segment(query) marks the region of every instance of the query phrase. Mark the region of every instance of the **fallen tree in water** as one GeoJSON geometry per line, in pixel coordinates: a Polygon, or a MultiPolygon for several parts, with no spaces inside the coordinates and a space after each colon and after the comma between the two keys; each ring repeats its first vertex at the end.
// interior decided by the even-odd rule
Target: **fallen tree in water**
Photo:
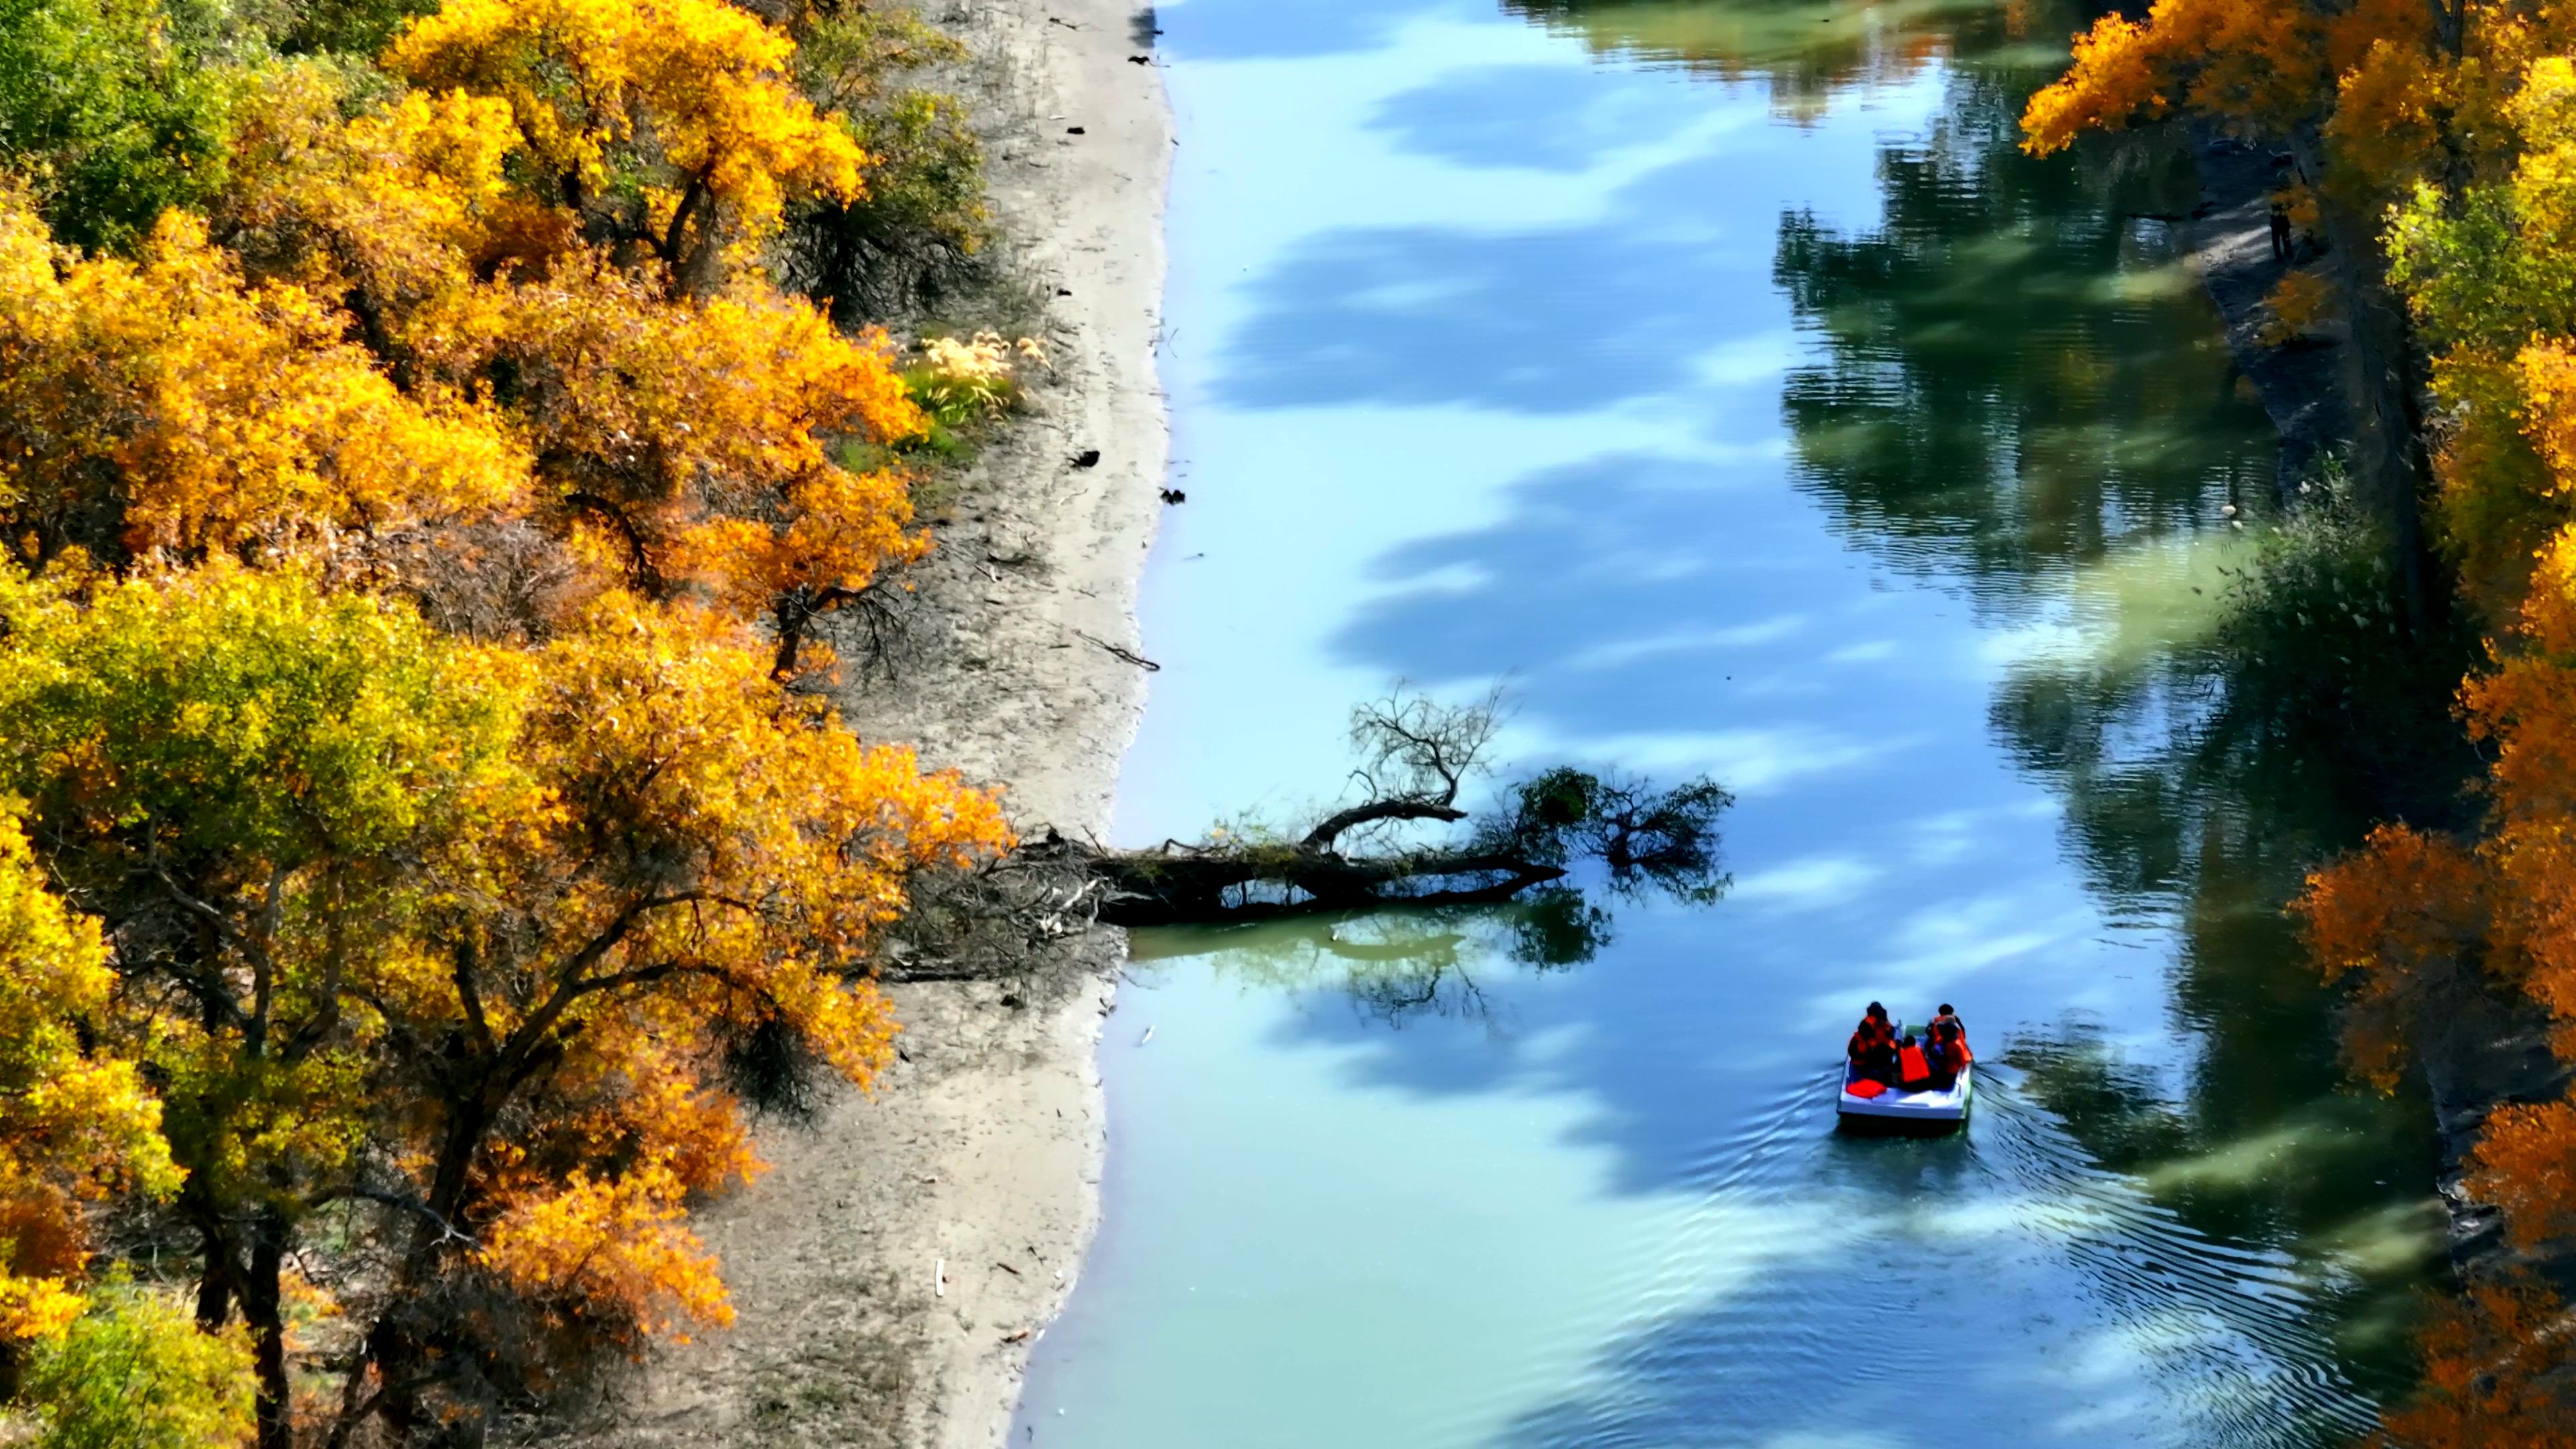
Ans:
{"type": "Polygon", "coordinates": [[[1350,732],[1359,800],[1330,811],[1301,831],[1215,830],[1196,842],[1169,840],[1145,850],[1113,850],[1052,835],[1020,850],[1023,857],[1060,863],[1099,887],[1098,919],[1122,926],[1237,921],[1393,904],[1419,907],[1503,902],[1567,875],[1580,862],[1597,861],[1616,889],[1653,887],[1692,899],[1712,899],[1725,883],[1718,866],[1716,822],[1732,796],[1704,776],[1665,789],[1631,777],[1557,766],[1502,788],[1493,807],[1473,812],[1459,802],[1470,783],[1491,773],[1489,755],[1502,720],[1498,693],[1459,706],[1400,690],[1353,709],[1350,732]],[[1449,827],[1444,838],[1422,838],[1425,827],[1449,827]]]}

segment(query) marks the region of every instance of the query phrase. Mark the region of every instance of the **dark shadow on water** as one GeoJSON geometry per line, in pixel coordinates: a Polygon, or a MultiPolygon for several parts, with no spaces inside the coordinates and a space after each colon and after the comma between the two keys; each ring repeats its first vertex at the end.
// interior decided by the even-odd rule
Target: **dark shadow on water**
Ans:
{"type": "Polygon", "coordinates": [[[1541,887],[1508,904],[1377,909],[1286,917],[1244,926],[1142,928],[1131,933],[1130,959],[1143,963],[1187,957],[1214,956],[1225,977],[1246,986],[1295,994],[1329,996],[1349,1002],[1356,1022],[1397,1031],[1419,1021],[1474,1022],[1505,1030],[1497,997],[1487,989],[1487,978],[1563,971],[1588,963],[1614,938],[1614,918],[1579,885],[1541,887]]]}
{"type": "Polygon", "coordinates": [[[1369,117],[1373,128],[1391,132],[1401,149],[1467,167],[1532,169],[1568,173],[1582,173],[1615,148],[1656,143],[1706,113],[1703,102],[1685,89],[1604,83],[1600,75],[1567,66],[1530,64],[1481,67],[1445,75],[1434,83],[1390,98],[1369,117]]]}
{"type": "Polygon", "coordinates": [[[1600,224],[1536,232],[1490,234],[1437,227],[1349,230],[1319,234],[1254,285],[1259,311],[1223,345],[1216,394],[1229,407],[1266,408],[1355,403],[1408,406],[1463,404],[1538,415],[1574,413],[1685,388],[1700,352],[1776,314],[1768,300],[1743,298],[1736,285],[1771,248],[1768,218],[1712,217],[1707,241],[1685,251],[1641,228],[1629,204],[1652,207],[1658,193],[1704,208],[1709,168],[1697,163],[1657,172],[1621,198],[1621,210],[1600,224]]]}

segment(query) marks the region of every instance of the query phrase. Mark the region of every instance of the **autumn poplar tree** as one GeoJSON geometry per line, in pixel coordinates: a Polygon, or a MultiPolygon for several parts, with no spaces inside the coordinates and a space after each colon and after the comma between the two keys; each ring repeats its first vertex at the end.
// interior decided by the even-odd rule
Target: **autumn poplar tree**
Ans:
{"type": "Polygon", "coordinates": [[[537,1391],[567,1360],[727,1314],[714,1263],[685,1228],[689,1200],[757,1170],[726,1072],[731,1053],[762,1037],[861,1083],[885,1058],[893,1025],[865,972],[875,937],[901,911],[912,872],[973,859],[1007,842],[992,798],[920,770],[906,749],[863,746],[817,702],[773,682],[766,658],[722,615],[607,594],[539,651],[494,648],[435,635],[403,606],[217,562],[183,575],[82,588],[58,582],[12,585],[0,618],[0,787],[21,795],[55,884],[100,912],[123,985],[95,1028],[161,1082],[181,1213],[202,1242],[198,1316],[211,1327],[239,1312],[255,1338],[263,1443],[287,1444],[292,1387],[281,1307],[285,1265],[318,1215],[364,1210],[390,1258],[384,1288],[342,1304],[365,1337],[343,1363],[345,1422],[382,1412],[407,1429],[537,1391]]]}
{"type": "MultiPolygon", "coordinates": [[[[101,559],[290,551],[379,584],[446,538],[468,555],[491,529],[531,523],[561,544],[569,567],[659,599],[693,597],[775,621],[780,672],[795,671],[810,622],[926,550],[900,470],[842,461],[845,444],[897,445],[924,430],[882,333],[847,334],[770,283],[759,262],[793,201],[861,196],[869,160],[840,119],[819,112],[796,90],[786,36],[721,0],[517,5],[462,0],[404,29],[386,63],[416,88],[362,105],[328,67],[286,63],[262,72],[230,109],[235,179],[206,218],[167,213],[133,262],[56,249],[27,196],[0,205],[0,519],[22,557],[41,561],[73,546],[101,559]]],[[[560,620],[515,620],[533,638],[560,620]]]]}
{"type": "Polygon", "coordinates": [[[876,164],[849,121],[806,98],[825,69],[877,64],[859,35],[803,71],[787,32],[722,0],[458,0],[438,10],[360,0],[296,11],[294,53],[349,35],[389,36],[379,68],[272,53],[229,69],[205,124],[222,154],[101,232],[68,226],[51,161],[0,178],[0,959],[0,1355],[22,1346],[62,1392],[59,1429],[153,1443],[220,1438],[238,1413],[226,1375],[253,1377],[260,1443],[284,1449],[319,1402],[334,1444],[373,1424],[417,1436],[545,1397],[592,1360],[729,1316],[717,1263],[688,1229],[691,1203],[757,1172],[741,1096],[809,1072],[865,1084],[896,1029],[869,965],[916,872],[972,863],[1009,843],[996,801],[891,745],[864,745],[793,676],[816,661],[812,625],[924,552],[898,451],[925,428],[882,332],[846,332],[767,275],[790,213],[859,206],[876,164]],[[90,1281],[90,1203],[108,1195],[194,1245],[192,1338],[150,1292],[90,1281]],[[78,1393],[86,1365],[125,1352],[201,1411],[120,1425],[78,1393]],[[317,1293],[347,1333],[298,1346],[288,1308],[317,1293]],[[353,1272],[307,1282],[293,1265],[320,1242],[353,1272]]]}

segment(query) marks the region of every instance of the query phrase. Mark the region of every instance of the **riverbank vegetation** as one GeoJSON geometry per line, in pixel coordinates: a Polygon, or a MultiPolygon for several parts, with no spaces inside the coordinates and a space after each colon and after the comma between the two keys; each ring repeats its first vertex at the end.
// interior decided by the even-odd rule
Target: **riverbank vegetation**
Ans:
{"type": "MultiPolygon", "coordinates": [[[[2310,314],[2321,282],[2349,351],[2358,419],[2354,496],[2386,568],[2385,598],[2402,627],[2329,674],[2362,679],[2388,661],[2438,655],[2443,636],[2462,630],[2484,641],[2457,694],[2460,717],[2484,764],[2473,810],[2431,807],[2382,823],[2359,852],[2320,869],[2296,909],[2321,970],[2354,986],[2344,1032],[2353,1068],[2383,1086],[2419,1066],[2455,1076],[2461,1059],[2505,1050],[2522,1022],[2576,1063],[2576,893],[2566,841],[2576,821],[2576,535],[2566,501],[2576,478],[2576,420],[2569,386],[2576,331],[2576,6],[2455,0],[2328,6],[2161,0],[2142,14],[2112,13],[2081,34],[2066,78],[2034,97],[2024,117],[2028,148],[2044,155],[2082,136],[2176,116],[2282,151],[2281,211],[2324,243],[2295,301],[2310,314]]],[[[2412,1445],[2564,1445],[2576,1420],[2566,1307],[2576,1235],[2565,1201],[2576,1172],[2576,1108],[2545,1073],[2491,1113],[2467,1159],[2467,1193],[2503,1210],[2505,1249],[2472,1258],[2468,1291],[2426,1331],[2424,1387],[2385,1420],[2392,1440],[2412,1445]]],[[[2294,653],[2318,637],[2305,629],[2286,634],[2294,653]]]]}
{"type": "Polygon", "coordinates": [[[1012,844],[995,796],[841,723],[823,621],[890,588],[933,544],[913,504],[949,444],[1012,403],[1012,372],[1044,358],[997,336],[903,348],[883,326],[951,303],[988,237],[976,143],[955,102],[918,82],[954,45],[907,12],[865,4],[567,0],[12,0],[0,5],[0,933],[0,1378],[12,1432],[59,1444],[462,1444],[584,1388],[596,1369],[730,1316],[717,1266],[688,1226],[694,1203],[758,1173],[747,1117],[819,1071],[864,1084],[890,1058],[895,1027],[873,969],[917,882],[990,863],[1012,844]]]}

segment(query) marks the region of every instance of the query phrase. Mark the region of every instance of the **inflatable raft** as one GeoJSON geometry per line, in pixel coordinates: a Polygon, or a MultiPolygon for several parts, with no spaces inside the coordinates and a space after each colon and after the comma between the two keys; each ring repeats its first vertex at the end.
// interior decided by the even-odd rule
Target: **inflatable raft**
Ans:
{"type": "Polygon", "coordinates": [[[1973,1061],[1961,1070],[1953,1086],[1943,1091],[1907,1091],[1888,1087],[1871,1096],[1854,1093],[1855,1079],[1847,1067],[1839,1088],[1837,1110],[1842,1117],[1869,1119],[1891,1123],[1953,1124],[1964,1121],[1971,1105],[1975,1067],[1973,1061]]]}

